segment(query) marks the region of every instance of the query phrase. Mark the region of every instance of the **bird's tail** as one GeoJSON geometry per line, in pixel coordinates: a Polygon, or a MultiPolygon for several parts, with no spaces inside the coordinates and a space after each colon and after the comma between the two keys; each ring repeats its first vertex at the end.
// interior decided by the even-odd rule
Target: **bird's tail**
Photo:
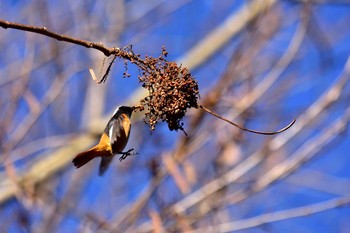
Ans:
{"type": "Polygon", "coordinates": [[[96,157],[112,156],[110,155],[112,155],[110,150],[104,146],[99,144],[89,150],[86,151],[78,154],[72,161],[75,167],[78,168],[82,167],[84,165],[96,157]]]}

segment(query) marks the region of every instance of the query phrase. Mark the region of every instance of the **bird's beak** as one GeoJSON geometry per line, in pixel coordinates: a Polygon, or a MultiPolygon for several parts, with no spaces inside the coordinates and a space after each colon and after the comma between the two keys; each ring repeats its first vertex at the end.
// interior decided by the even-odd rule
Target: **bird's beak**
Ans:
{"type": "Polygon", "coordinates": [[[140,108],[142,106],[138,105],[137,106],[133,106],[132,109],[133,111],[140,108]]]}

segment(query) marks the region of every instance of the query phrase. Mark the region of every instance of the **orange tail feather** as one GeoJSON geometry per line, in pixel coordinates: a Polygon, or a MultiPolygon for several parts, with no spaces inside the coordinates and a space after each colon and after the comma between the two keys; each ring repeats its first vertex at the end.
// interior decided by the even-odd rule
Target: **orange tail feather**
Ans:
{"type": "Polygon", "coordinates": [[[82,167],[84,165],[96,157],[112,156],[110,151],[105,149],[100,147],[102,146],[98,145],[89,150],[78,154],[72,161],[75,167],[78,168],[82,167]]]}

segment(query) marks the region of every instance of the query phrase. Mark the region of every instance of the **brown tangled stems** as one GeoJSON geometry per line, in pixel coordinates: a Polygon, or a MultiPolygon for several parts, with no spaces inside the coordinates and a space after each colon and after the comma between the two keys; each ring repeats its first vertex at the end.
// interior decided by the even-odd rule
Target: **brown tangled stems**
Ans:
{"type": "MultiPolygon", "coordinates": [[[[100,43],[95,43],[56,33],[48,30],[44,27],[39,27],[15,23],[0,19],[0,26],[6,29],[11,28],[41,34],[59,40],[98,50],[102,52],[108,57],[112,55],[114,56],[109,64],[105,73],[98,83],[104,83],[107,79],[113,63],[117,57],[125,60],[125,66],[127,69],[127,62],[134,64],[140,69],[140,74],[138,78],[143,88],[147,89],[148,95],[144,98],[140,100],[140,104],[134,107],[140,111],[145,111],[144,122],[149,125],[150,129],[154,130],[157,123],[160,121],[166,122],[170,130],[181,130],[186,134],[183,127],[183,118],[189,108],[200,108],[214,116],[242,130],[258,134],[269,135],[277,134],[286,131],[295,123],[295,119],[287,126],[277,131],[269,132],[258,131],[245,128],[198,104],[199,94],[198,83],[187,68],[183,68],[174,62],[170,62],[165,59],[167,52],[163,46],[161,56],[154,58],[146,55],[143,60],[139,54],[134,53],[131,45],[121,48],[109,48],[100,43]]],[[[129,73],[125,72],[123,77],[130,77],[129,73]]]]}

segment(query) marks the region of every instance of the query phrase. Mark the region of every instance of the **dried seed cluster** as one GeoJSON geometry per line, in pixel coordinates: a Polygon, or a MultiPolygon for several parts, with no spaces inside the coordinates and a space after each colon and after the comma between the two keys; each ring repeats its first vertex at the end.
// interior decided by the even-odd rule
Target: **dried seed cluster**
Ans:
{"type": "Polygon", "coordinates": [[[165,59],[167,52],[163,46],[161,55],[157,58],[146,56],[143,60],[138,57],[130,62],[134,63],[141,68],[141,74],[138,78],[144,88],[148,90],[149,95],[140,101],[140,108],[146,111],[145,113],[144,122],[150,126],[151,130],[154,130],[156,125],[160,121],[167,122],[169,129],[174,131],[180,130],[184,131],[183,124],[183,118],[188,108],[197,108],[198,106],[197,102],[199,95],[198,84],[187,68],[183,68],[174,62],[170,62],[165,59]]]}

